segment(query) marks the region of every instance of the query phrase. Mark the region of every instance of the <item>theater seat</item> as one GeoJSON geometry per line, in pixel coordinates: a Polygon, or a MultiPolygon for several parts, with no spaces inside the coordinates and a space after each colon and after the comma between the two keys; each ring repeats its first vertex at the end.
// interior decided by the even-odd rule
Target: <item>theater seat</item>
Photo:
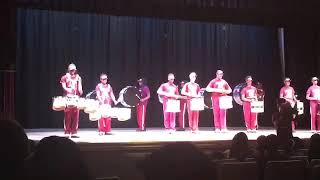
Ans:
{"type": "Polygon", "coordinates": [[[320,165],[320,159],[312,159],[309,166],[311,168],[316,165],[320,165]]]}
{"type": "Polygon", "coordinates": [[[309,175],[309,180],[319,180],[320,178],[320,165],[316,165],[312,167],[311,172],[309,175]]]}
{"type": "Polygon", "coordinates": [[[306,178],[306,165],[304,161],[298,160],[290,160],[288,161],[271,161],[267,163],[264,172],[264,180],[282,180],[286,179],[295,180],[305,180],[306,178]]]}
{"type": "Polygon", "coordinates": [[[256,162],[223,162],[225,163],[221,163],[217,164],[217,176],[218,180],[249,180],[247,179],[254,180],[258,180],[258,168],[256,162]]]}

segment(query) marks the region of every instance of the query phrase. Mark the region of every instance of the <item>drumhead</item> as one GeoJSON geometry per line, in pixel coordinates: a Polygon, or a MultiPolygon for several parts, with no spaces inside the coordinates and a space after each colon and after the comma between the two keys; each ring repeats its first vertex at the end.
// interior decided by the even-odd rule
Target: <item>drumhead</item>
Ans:
{"type": "Polygon", "coordinates": [[[205,107],[211,109],[213,108],[211,98],[211,93],[206,91],[204,91],[203,94],[205,107]]]}
{"type": "Polygon", "coordinates": [[[242,105],[243,105],[243,102],[241,98],[241,93],[242,89],[246,86],[246,83],[241,83],[239,84],[234,88],[233,93],[233,98],[237,104],[242,105]]]}
{"type": "Polygon", "coordinates": [[[140,101],[140,95],[139,91],[136,87],[132,86],[128,86],[126,87],[120,91],[119,97],[120,101],[121,104],[126,107],[135,107],[140,101]]]}

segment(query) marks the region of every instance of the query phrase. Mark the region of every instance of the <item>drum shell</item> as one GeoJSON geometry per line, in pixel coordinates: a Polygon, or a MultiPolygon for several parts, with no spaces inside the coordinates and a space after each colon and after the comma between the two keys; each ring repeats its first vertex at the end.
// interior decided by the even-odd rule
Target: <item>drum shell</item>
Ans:
{"type": "Polygon", "coordinates": [[[164,103],[166,103],[166,107],[165,112],[180,112],[180,100],[173,99],[169,99],[164,103]]]}
{"type": "Polygon", "coordinates": [[[251,108],[251,112],[256,113],[263,113],[264,111],[264,101],[254,101],[250,103],[251,108]]]}
{"type": "MultiPolygon", "coordinates": [[[[297,101],[297,107],[298,115],[300,115],[304,114],[304,106],[303,102],[297,101]]],[[[319,109],[318,111],[318,115],[320,115],[319,109]]],[[[320,107],[319,104],[318,107],[320,107]]]]}
{"type": "Polygon", "coordinates": [[[86,107],[86,101],[88,101],[84,98],[79,98],[77,107],[79,108],[77,109],[84,110],[86,107]]]}
{"type": "Polygon", "coordinates": [[[190,110],[193,111],[200,111],[204,110],[205,105],[204,102],[204,97],[201,97],[197,98],[192,98],[189,100],[190,110]]]}
{"type": "Polygon", "coordinates": [[[86,102],[86,107],[84,108],[84,112],[87,113],[94,113],[94,112],[98,111],[99,107],[99,101],[92,99],[87,99],[86,102]]]}
{"type": "Polygon", "coordinates": [[[246,86],[246,83],[241,83],[237,85],[233,90],[233,98],[236,103],[240,105],[243,105],[243,102],[241,97],[241,93],[242,89],[246,86]]]}
{"type": "Polygon", "coordinates": [[[131,117],[131,109],[129,108],[113,108],[116,113],[116,114],[118,121],[126,121],[130,119],[131,117]]]}
{"type": "Polygon", "coordinates": [[[52,109],[56,111],[61,111],[65,110],[66,104],[65,98],[61,96],[57,96],[59,97],[54,97],[53,100],[52,109]]]}
{"type": "Polygon", "coordinates": [[[96,121],[100,119],[101,117],[100,111],[94,111],[96,112],[89,113],[89,120],[92,121],[96,121]]]}
{"type": "Polygon", "coordinates": [[[79,97],[77,96],[67,96],[65,97],[66,101],[66,107],[69,108],[74,108],[78,107],[78,105],[79,97]]]}
{"type": "Polygon", "coordinates": [[[229,109],[233,108],[232,100],[232,96],[223,96],[219,97],[219,105],[220,109],[229,109]]]}

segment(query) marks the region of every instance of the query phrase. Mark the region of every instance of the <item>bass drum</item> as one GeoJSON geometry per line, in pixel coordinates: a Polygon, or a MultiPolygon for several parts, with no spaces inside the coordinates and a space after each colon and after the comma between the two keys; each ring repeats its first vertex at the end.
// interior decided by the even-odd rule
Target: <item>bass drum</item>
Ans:
{"type": "Polygon", "coordinates": [[[139,91],[136,87],[132,86],[127,86],[120,91],[118,101],[119,102],[124,106],[127,107],[135,107],[140,101],[140,95],[139,91]]]}
{"type": "Polygon", "coordinates": [[[202,94],[202,95],[204,98],[204,104],[206,108],[213,109],[211,98],[211,92],[204,91],[202,94]]]}
{"type": "Polygon", "coordinates": [[[242,89],[246,86],[246,83],[241,83],[239,84],[234,88],[233,93],[233,98],[237,104],[242,105],[243,105],[243,102],[241,98],[241,93],[242,89]]]}

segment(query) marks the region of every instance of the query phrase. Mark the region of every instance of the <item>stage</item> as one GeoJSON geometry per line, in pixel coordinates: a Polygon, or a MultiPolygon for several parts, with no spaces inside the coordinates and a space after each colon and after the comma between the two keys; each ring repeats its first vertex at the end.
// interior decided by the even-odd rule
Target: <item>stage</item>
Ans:
{"type": "MultiPolygon", "coordinates": [[[[267,135],[276,133],[275,129],[265,128],[260,128],[258,131],[249,133],[243,128],[231,128],[226,132],[216,132],[211,128],[206,128],[200,128],[199,133],[192,133],[188,130],[184,131],[176,131],[170,134],[169,132],[162,128],[149,128],[144,132],[138,132],[134,129],[122,129],[116,128],[112,129],[111,135],[98,135],[97,129],[80,129],[78,133],[79,138],[71,138],[74,142],[78,143],[83,150],[97,150],[95,148],[106,150],[121,150],[129,152],[132,150],[137,151],[147,151],[151,149],[155,149],[165,144],[173,142],[191,142],[203,149],[220,149],[227,148],[230,144],[232,139],[237,132],[245,132],[250,140],[251,144],[261,135],[267,135]]],[[[63,129],[26,129],[28,138],[37,142],[38,141],[45,137],[54,135],[68,137],[64,134],[63,129]]],[[[309,130],[296,130],[293,135],[302,139],[309,139],[313,133],[309,130]]]]}

